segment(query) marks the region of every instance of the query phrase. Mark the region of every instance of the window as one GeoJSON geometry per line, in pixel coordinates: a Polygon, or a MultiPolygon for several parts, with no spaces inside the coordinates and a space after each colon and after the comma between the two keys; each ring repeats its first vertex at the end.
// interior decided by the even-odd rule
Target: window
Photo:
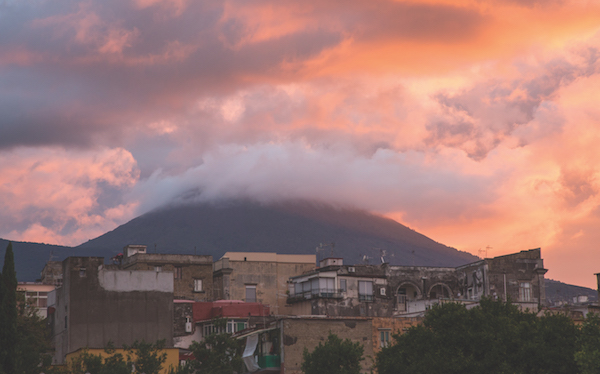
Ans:
{"type": "Polygon", "coordinates": [[[347,290],[347,286],[346,281],[345,279],[341,279],[340,282],[340,291],[342,292],[346,292],[347,290]]]}
{"type": "Polygon", "coordinates": [[[320,293],[324,293],[329,295],[334,293],[335,292],[334,288],[335,279],[333,278],[319,278],[319,283],[320,293]]]}
{"type": "Polygon", "coordinates": [[[248,326],[247,322],[231,320],[227,322],[227,333],[235,333],[243,330],[247,328],[248,326]]]}
{"type": "Polygon", "coordinates": [[[531,286],[529,282],[520,282],[519,293],[520,301],[524,302],[528,302],[531,301],[531,286]]]}
{"type": "Polygon", "coordinates": [[[161,272],[162,270],[162,266],[158,265],[156,266],[154,266],[154,270],[157,272],[161,272]]]}
{"type": "Polygon", "coordinates": [[[179,279],[178,280],[182,279],[182,267],[178,266],[179,267],[175,267],[175,279],[179,279]]]}
{"type": "Polygon", "coordinates": [[[371,281],[359,281],[359,301],[373,301],[373,282],[371,281]]]}
{"type": "Polygon", "coordinates": [[[194,292],[202,292],[203,290],[203,284],[202,279],[194,279],[194,292]]]}
{"type": "Polygon", "coordinates": [[[256,285],[246,285],[246,294],[245,301],[248,302],[255,302],[257,301],[256,296],[256,285]]]}
{"type": "Polygon", "coordinates": [[[387,347],[389,346],[390,338],[390,330],[385,329],[387,330],[380,329],[380,347],[382,348],[387,347]]]}
{"type": "Polygon", "coordinates": [[[47,292],[29,291],[25,292],[25,300],[28,305],[35,307],[42,308],[47,307],[47,292]]]}
{"type": "Polygon", "coordinates": [[[315,278],[311,280],[310,285],[311,289],[311,293],[314,295],[319,293],[319,279],[317,278],[315,278]]]}
{"type": "Polygon", "coordinates": [[[80,268],[79,271],[79,276],[82,277],[86,277],[86,269],[84,268],[80,268]]]}
{"type": "Polygon", "coordinates": [[[407,292],[406,288],[400,288],[399,287],[397,296],[398,310],[401,311],[407,311],[407,292]]]}
{"type": "Polygon", "coordinates": [[[216,329],[214,325],[212,324],[208,324],[203,326],[203,336],[206,337],[214,333],[216,333],[216,329]]]}

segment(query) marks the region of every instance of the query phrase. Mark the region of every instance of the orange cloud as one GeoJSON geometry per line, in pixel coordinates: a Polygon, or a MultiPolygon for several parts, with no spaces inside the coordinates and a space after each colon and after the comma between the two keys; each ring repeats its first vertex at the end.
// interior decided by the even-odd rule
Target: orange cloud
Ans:
{"type": "Polygon", "coordinates": [[[74,245],[103,233],[124,219],[131,217],[136,206],[136,201],[113,205],[104,206],[98,202],[105,187],[123,189],[133,186],[137,179],[136,163],[129,152],[121,149],[106,149],[96,152],[67,152],[58,149],[46,149],[21,149],[0,154],[0,199],[3,203],[0,218],[0,228],[4,233],[0,235],[16,240],[39,241],[58,244],[74,245]]]}

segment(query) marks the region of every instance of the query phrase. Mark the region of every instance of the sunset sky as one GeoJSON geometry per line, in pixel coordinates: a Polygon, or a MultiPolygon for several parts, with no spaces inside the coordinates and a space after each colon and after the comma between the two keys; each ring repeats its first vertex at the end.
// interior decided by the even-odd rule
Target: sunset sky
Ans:
{"type": "Polygon", "coordinates": [[[64,0],[8,0],[0,4],[0,238],[74,246],[109,231],[137,216],[169,202],[247,196],[260,199],[309,198],[362,208],[391,217],[439,242],[476,254],[489,246],[489,257],[540,247],[550,279],[596,288],[595,273],[600,272],[600,7],[598,0],[512,0],[318,1],[64,0]]]}

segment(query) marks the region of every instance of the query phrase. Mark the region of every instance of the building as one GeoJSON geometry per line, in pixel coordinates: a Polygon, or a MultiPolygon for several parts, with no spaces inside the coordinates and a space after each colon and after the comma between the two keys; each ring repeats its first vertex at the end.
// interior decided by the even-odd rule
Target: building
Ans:
{"type": "Polygon", "coordinates": [[[477,300],[485,296],[512,302],[524,310],[538,311],[545,303],[545,283],[544,275],[548,270],[544,268],[540,248],[487,259],[456,268],[456,275],[459,283],[458,288],[455,292],[455,297],[459,299],[477,300]]]}
{"type": "Polygon", "coordinates": [[[17,286],[17,292],[21,292],[23,295],[25,303],[29,306],[35,309],[37,315],[42,318],[47,318],[48,302],[48,294],[55,289],[55,286],[50,284],[44,284],[36,282],[19,282],[17,286]]]}
{"type": "Polygon", "coordinates": [[[353,342],[358,342],[363,346],[364,350],[361,373],[372,373],[374,352],[372,319],[360,317],[337,317],[305,316],[280,316],[266,327],[240,332],[234,336],[240,339],[245,339],[244,361],[249,371],[265,372],[287,374],[302,374],[301,366],[304,348],[311,352],[320,344],[324,342],[331,332],[342,339],[349,339],[353,342]]]}
{"type": "Polygon", "coordinates": [[[42,284],[53,285],[59,288],[62,284],[63,279],[62,266],[62,261],[48,261],[44,267],[40,274],[40,281],[42,284]]]}
{"type": "Polygon", "coordinates": [[[149,270],[141,271],[111,269],[104,265],[104,257],[69,257],[62,262],[63,284],[48,295],[48,310],[55,352],[53,364],[64,364],[66,355],[81,348],[104,348],[110,341],[117,347],[121,347],[125,344],[130,345],[136,341],[154,342],[165,339],[167,348],[173,347],[173,276],[171,272],[149,270]]]}
{"type": "Polygon", "coordinates": [[[407,316],[422,316],[432,305],[447,301],[458,301],[468,304],[476,303],[483,297],[508,300],[518,305],[524,310],[538,311],[545,303],[544,267],[539,248],[513,254],[485,259],[455,268],[412,266],[392,266],[386,263],[379,265],[344,265],[340,258],[331,258],[322,260],[318,269],[290,278],[288,302],[291,306],[291,315],[353,316],[376,317],[407,316]]]}
{"type": "Polygon", "coordinates": [[[213,300],[213,267],[212,256],[208,255],[166,254],[150,254],[146,252],[146,246],[138,245],[129,245],[124,248],[124,255],[120,263],[120,267],[125,270],[149,270],[167,272],[173,273],[174,295],[175,299],[183,299],[197,301],[208,301],[213,300]]]}
{"type": "Polygon", "coordinates": [[[213,280],[215,300],[240,300],[248,302],[256,302],[270,306],[272,314],[290,314],[291,308],[287,305],[288,289],[289,276],[298,275],[315,268],[316,255],[292,255],[288,254],[239,252],[226,252],[223,257],[214,263],[213,280]]]}
{"type": "Polygon", "coordinates": [[[422,322],[423,317],[372,317],[372,334],[373,352],[375,356],[382,348],[387,347],[393,343],[393,335],[397,334],[401,334],[407,331],[411,327],[416,325],[422,322]]]}
{"type": "Polygon", "coordinates": [[[201,341],[209,335],[216,333],[228,333],[233,334],[251,327],[264,326],[267,320],[271,320],[269,307],[259,303],[249,303],[237,300],[222,300],[211,302],[191,302],[183,300],[175,300],[174,315],[175,313],[174,328],[174,346],[181,348],[188,348],[193,341],[201,341]],[[216,318],[224,319],[225,325],[220,328],[214,324],[216,318]]]}

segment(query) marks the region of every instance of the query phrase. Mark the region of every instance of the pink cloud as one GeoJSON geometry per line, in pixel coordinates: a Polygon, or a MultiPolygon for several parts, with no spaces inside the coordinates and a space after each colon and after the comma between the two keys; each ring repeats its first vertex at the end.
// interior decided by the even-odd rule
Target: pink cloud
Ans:
{"type": "Polygon", "coordinates": [[[120,149],[72,152],[47,148],[45,149],[21,149],[0,154],[0,199],[2,203],[2,212],[0,216],[0,235],[16,240],[36,240],[41,239],[45,242],[73,245],[102,233],[133,214],[136,206],[135,201],[105,206],[98,201],[105,189],[109,188],[126,190],[135,184],[138,176],[135,161],[127,151],[120,149]]]}

